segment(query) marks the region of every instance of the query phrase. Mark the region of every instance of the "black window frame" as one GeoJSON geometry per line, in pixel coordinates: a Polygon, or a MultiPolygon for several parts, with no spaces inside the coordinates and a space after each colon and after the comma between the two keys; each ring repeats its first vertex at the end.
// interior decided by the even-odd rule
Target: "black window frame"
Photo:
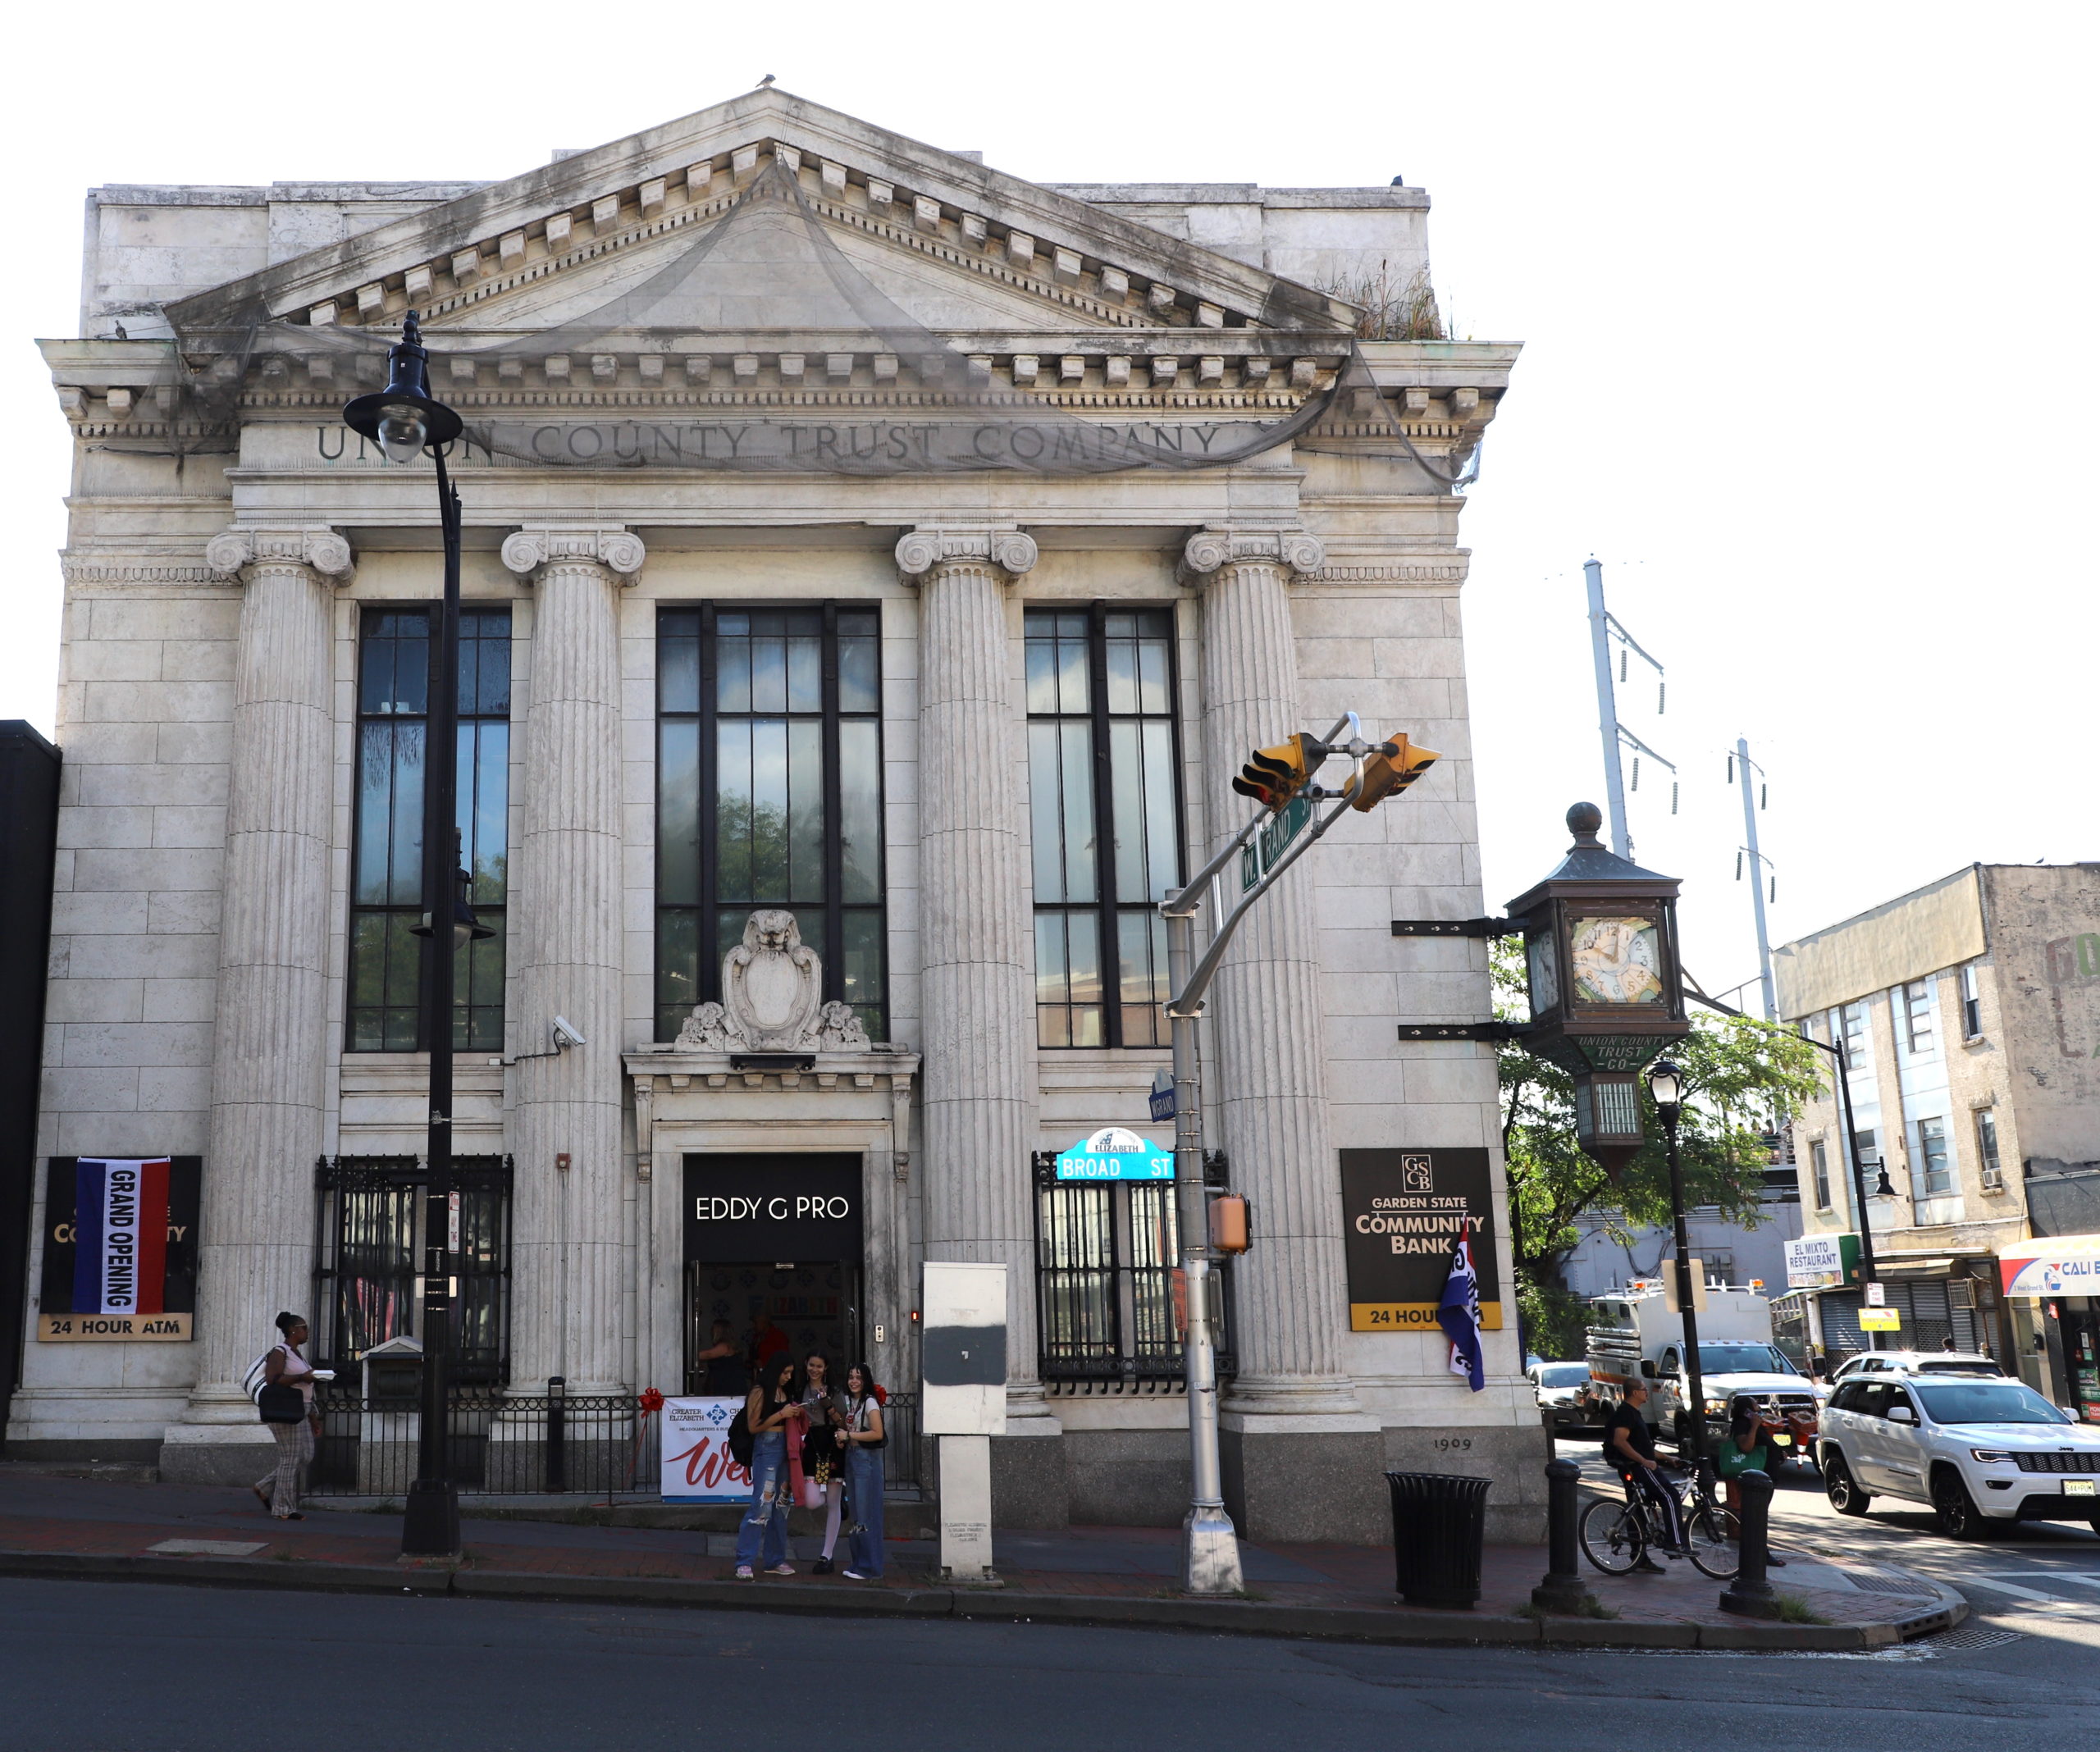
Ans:
{"type": "MultiPolygon", "coordinates": [[[[1181,1273],[1176,1184],[1171,1181],[1132,1183],[1060,1182],[1055,1178],[1055,1152],[1037,1152],[1033,1160],[1039,1377],[1048,1389],[1080,1394],[1180,1392],[1185,1385],[1184,1344],[1176,1320],[1176,1284],[1181,1273]],[[1063,1245],[1076,1229],[1093,1243],[1092,1258],[1078,1258],[1063,1245]],[[1165,1239],[1157,1250],[1136,1245],[1141,1226],[1157,1223],[1165,1239]]],[[[1218,1378],[1229,1380],[1237,1372],[1231,1259],[1212,1261],[1217,1306],[1213,1339],[1218,1378]]],[[[1206,1186],[1222,1189],[1226,1184],[1225,1159],[1218,1152],[1206,1152],[1206,1186]]]]}
{"type": "Polygon", "coordinates": [[[820,719],[823,901],[812,903],[756,901],[754,906],[782,905],[801,916],[820,908],[824,920],[822,940],[808,945],[820,955],[824,1001],[847,1001],[845,915],[872,912],[879,957],[879,995],[872,1004],[857,1007],[871,1039],[888,1039],[891,980],[888,906],[885,708],[882,656],[884,623],[880,599],[850,598],[754,602],[706,600],[661,603],[655,626],[659,655],[655,712],[658,810],[652,862],[655,907],[652,1003],[656,1040],[672,1040],[694,1005],[721,1000],[721,958],[714,950],[714,922],[721,910],[717,811],[719,795],[718,621],[720,614],[815,614],[820,617],[820,719]],[[873,722],[878,782],[875,901],[848,902],[844,893],[840,724],[845,718],[873,722]],[[671,720],[696,723],[697,800],[695,819],[697,900],[669,903],[663,897],[661,873],[666,831],[661,803],[664,776],[664,726],[671,720]],[[875,650],[874,712],[843,713],[840,704],[838,624],[841,613],[873,616],[875,650]],[[662,650],[667,627],[676,627],[671,636],[698,638],[697,709],[673,712],[666,709],[662,650]],[[670,915],[690,915],[696,953],[691,998],[668,997],[666,922],[670,915]]]}
{"type": "MultiPolygon", "coordinates": [[[[1136,910],[1136,903],[1124,901],[1117,892],[1112,724],[1166,721],[1170,736],[1172,798],[1173,865],[1176,884],[1185,881],[1188,869],[1187,813],[1185,793],[1178,616],[1172,604],[1098,599],[1084,604],[1034,603],[1024,608],[1023,637],[1025,651],[1029,621],[1038,616],[1087,615],[1088,711],[1084,714],[1039,712],[1025,709],[1025,723],[1086,722],[1089,726],[1094,844],[1094,898],[1092,902],[1043,901],[1035,897],[1031,878],[1031,922],[1044,913],[1093,912],[1099,953],[1102,1039],[1097,1044],[1055,1043],[1043,1040],[1040,1018],[1045,1006],[1038,997],[1038,1048],[1042,1051],[1129,1050],[1156,1051],[1170,1044],[1162,994],[1153,1040],[1132,1042],[1125,1038],[1119,915],[1136,910]],[[1110,709],[1107,670],[1108,619],[1117,614],[1159,617],[1165,623],[1167,709],[1165,713],[1113,713],[1110,709]]],[[[1155,974],[1156,988],[1165,992],[1164,959],[1155,974]]],[[[1031,796],[1031,832],[1036,824],[1031,796]]]]}
{"type": "MultiPolygon", "coordinates": [[[[369,1284],[393,1294],[401,1312],[396,1334],[414,1335],[420,1309],[421,1225],[427,1219],[428,1174],[424,1159],[412,1156],[337,1156],[317,1158],[312,1359],[316,1367],[333,1368],[352,1390],[362,1390],[360,1357],[349,1298],[352,1283],[369,1284]],[[377,1251],[368,1266],[357,1256],[368,1244],[377,1251]]],[[[514,1162],[509,1155],[463,1155],[453,1158],[453,1184],[463,1200],[463,1248],[453,1256],[461,1284],[456,1304],[462,1315],[452,1323],[450,1378],[457,1387],[506,1386],[509,1382],[514,1162]],[[492,1313],[493,1342],[470,1347],[462,1343],[484,1306],[492,1313]]]]}
{"type": "MultiPolygon", "coordinates": [[[[420,939],[386,950],[381,972],[382,1000],[377,1006],[358,1003],[361,930],[366,921],[380,919],[382,943],[396,936],[392,922],[422,918],[421,801],[410,822],[416,836],[416,893],[410,901],[361,902],[358,887],[368,837],[379,825],[367,819],[363,780],[367,725],[418,723],[424,726],[424,760],[428,760],[429,691],[437,680],[436,603],[364,604],[358,616],[353,718],[351,838],[343,1029],[345,1052],[428,1052],[431,1043],[421,977],[420,939]],[[367,665],[388,616],[422,619],[428,659],[421,713],[366,711],[367,665]],[[381,1043],[360,1040],[361,1022],[376,1009],[380,1015],[381,1043]],[[386,1017],[413,1007],[411,1033],[397,1038],[386,1017]],[[409,982],[411,1004],[388,1002],[402,979],[409,982]],[[395,953],[409,959],[406,968],[390,965],[395,953]]],[[[471,844],[463,844],[477,915],[493,934],[459,947],[455,959],[454,1050],[501,1052],[504,1048],[508,988],[507,918],[509,820],[509,776],[514,754],[515,723],[511,713],[515,634],[514,605],[505,601],[462,605],[460,659],[463,678],[459,731],[485,724],[504,725],[504,871],[500,894],[494,892],[471,844]],[[463,685],[469,670],[477,676],[486,640],[475,631],[482,623],[501,619],[506,663],[501,713],[479,711],[478,689],[463,685]],[[475,1001],[493,986],[493,1001],[475,1001]]],[[[478,764],[472,762],[456,773],[456,816],[464,810],[472,822],[477,811],[478,764]]]]}

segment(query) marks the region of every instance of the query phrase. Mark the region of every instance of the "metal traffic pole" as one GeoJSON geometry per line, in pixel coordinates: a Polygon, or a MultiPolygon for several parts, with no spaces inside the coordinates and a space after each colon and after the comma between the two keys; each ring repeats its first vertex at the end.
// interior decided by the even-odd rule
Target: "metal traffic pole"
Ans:
{"type": "MultiPolygon", "coordinates": [[[[1194,951],[1194,915],[1212,894],[1211,884],[1264,825],[1264,816],[1253,818],[1201,871],[1160,902],[1166,930],[1171,1000],[1168,1002],[1176,1103],[1176,1184],[1186,1307],[1184,1359],[1191,1454],[1190,1507],[1185,1520],[1184,1589],[1192,1595],[1231,1595],[1243,1591],[1244,1580],[1236,1531],[1223,1502],[1212,1292],[1214,1280],[1204,1172],[1197,1024],[1223,951],[1246,913],[1349,806],[1345,801],[1308,828],[1247,891],[1238,905],[1218,923],[1200,960],[1194,951]]],[[[1336,722],[1324,741],[1331,746],[1345,728],[1351,732],[1349,742],[1334,750],[1355,754],[1359,772],[1366,753],[1357,716],[1352,712],[1336,722]]]]}

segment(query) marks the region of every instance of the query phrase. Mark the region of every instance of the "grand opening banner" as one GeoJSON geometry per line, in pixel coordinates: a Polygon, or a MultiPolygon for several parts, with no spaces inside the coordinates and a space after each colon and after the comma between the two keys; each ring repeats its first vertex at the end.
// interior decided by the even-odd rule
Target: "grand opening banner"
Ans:
{"type": "Polygon", "coordinates": [[[48,1160],[42,1274],[37,1335],[43,1341],[182,1341],[193,1337],[201,1164],[199,1157],[102,1158],[67,1157],[48,1160]]]}
{"type": "Polygon", "coordinates": [[[728,1430],[744,1402],[741,1397],[667,1397],[662,1410],[660,1493],[665,1503],[747,1503],[753,1486],[751,1474],[732,1454],[727,1439],[728,1430]]]}

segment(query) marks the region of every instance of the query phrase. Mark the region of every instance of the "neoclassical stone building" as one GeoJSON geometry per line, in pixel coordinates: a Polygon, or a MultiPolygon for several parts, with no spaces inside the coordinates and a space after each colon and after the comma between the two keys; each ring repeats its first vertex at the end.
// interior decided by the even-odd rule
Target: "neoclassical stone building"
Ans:
{"type": "MultiPolygon", "coordinates": [[[[1395,1041],[1395,1025],[1487,1014],[1479,944],[1393,941],[1390,919],[1481,914],[1460,629],[1462,478],[1509,379],[1513,347],[1376,335],[1422,331],[1427,198],[1420,189],[1034,185],[769,89],[495,184],[102,188],[89,196],[81,338],[43,343],[75,451],[59,737],[65,760],[40,1149],[46,1157],[199,1157],[194,1325],[176,1342],[30,1342],[7,1435],[19,1452],[156,1454],[170,1478],[254,1476],[262,1434],[237,1385],[281,1307],[306,1312],[337,1366],[413,1327],[413,1198],[427,1114],[413,962],[438,518],[428,463],[395,467],[340,423],[414,308],[432,355],[432,386],[469,423],[453,462],[466,522],[459,764],[462,851],[491,939],[463,953],[454,1027],[466,1231],[459,1375],[513,1394],[687,1389],[718,1318],[867,1357],[909,1391],[920,1260],[1003,1260],[1011,1269],[1009,1422],[995,1462],[1002,1521],[1178,1521],[1186,1488],[1168,1198],[1161,1187],[1058,1184],[1048,1158],[1109,1124],[1170,1143],[1147,1097],[1166,1059],[1160,897],[1248,818],[1228,782],[1253,748],[1353,711],[1443,754],[1406,797],[1335,828],[1237,940],[1203,1023],[1208,1142],[1254,1211],[1253,1248],[1231,1267],[1226,1469],[1242,1526],[1270,1537],[1380,1538],[1386,1465],[1493,1471],[1502,1525],[1527,1524],[1544,1449],[1510,1321],[1487,1334],[1488,1387],[1472,1394],[1418,1310],[1381,1329],[1344,1265],[1348,1152],[1492,1152],[1499,1134],[1489,1048],[1395,1041]]],[[[1499,1155],[1478,1200],[1491,1303],[1511,1307],[1499,1155]]],[[[39,1204],[30,1328],[53,1223],[39,1204]]]]}

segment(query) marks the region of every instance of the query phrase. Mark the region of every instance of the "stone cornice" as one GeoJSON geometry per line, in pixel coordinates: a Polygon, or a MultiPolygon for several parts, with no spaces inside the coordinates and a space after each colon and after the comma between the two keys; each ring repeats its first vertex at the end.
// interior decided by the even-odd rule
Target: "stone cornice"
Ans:
{"type": "Polygon", "coordinates": [[[68,550],[61,554],[62,573],[69,586],[104,585],[218,585],[227,582],[226,577],[200,560],[185,560],[167,556],[94,553],[68,550]]]}
{"type": "Polygon", "coordinates": [[[1198,577],[1208,576],[1230,564],[1268,563],[1285,568],[1302,577],[1317,573],[1325,563],[1325,547],[1316,536],[1299,528],[1262,529],[1208,527],[1189,537],[1185,545],[1181,563],[1186,573],[1198,577]]]}
{"type": "Polygon", "coordinates": [[[1022,576],[1033,568],[1038,558],[1038,546],[1031,537],[1016,530],[938,527],[917,527],[899,540],[895,552],[898,568],[906,579],[919,580],[938,567],[973,564],[997,566],[1011,577],[1022,576]]]}
{"type": "Polygon", "coordinates": [[[207,568],[220,578],[232,578],[249,569],[288,567],[306,568],[340,585],[351,582],[355,564],[349,542],[330,527],[235,526],[210,539],[203,555],[207,568]]]}
{"type": "Polygon", "coordinates": [[[600,566],[614,573],[623,583],[632,583],[647,557],[641,539],[624,527],[615,526],[527,526],[511,533],[502,544],[501,556],[504,567],[526,577],[550,565],[582,563],[600,566]]]}
{"type": "Polygon", "coordinates": [[[622,246],[722,202],[773,161],[787,167],[819,209],[954,250],[973,267],[985,264],[1071,297],[1144,311],[1150,320],[1222,328],[1230,312],[1244,322],[1285,320],[1286,326],[1350,326],[1354,313],[1339,300],[1062,194],[934,149],[775,90],[750,94],[659,130],[616,141],[291,259],[171,307],[178,326],[215,327],[260,301],[276,313],[382,322],[407,307],[439,311],[491,281],[622,246]]]}

